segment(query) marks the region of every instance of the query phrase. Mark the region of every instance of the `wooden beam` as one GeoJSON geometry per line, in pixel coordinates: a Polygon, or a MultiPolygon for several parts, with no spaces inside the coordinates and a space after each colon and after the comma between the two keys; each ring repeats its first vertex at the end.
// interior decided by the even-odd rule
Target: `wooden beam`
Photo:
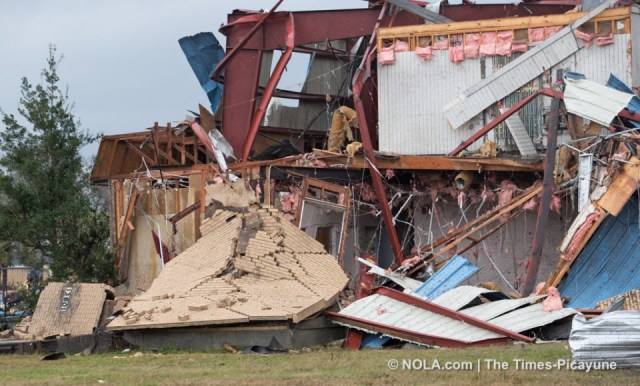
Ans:
{"type": "Polygon", "coordinates": [[[132,151],[145,160],[148,164],[153,165],[155,164],[155,159],[152,158],[146,154],[141,150],[130,142],[126,140],[124,141],[132,151]]]}
{"type": "MultiPolygon", "coordinates": [[[[534,28],[549,26],[564,26],[568,25],[587,14],[587,12],[578,12],[578,13],[525,17],[517,17],[447,23],[433,24],[424,24],[409,26],[382,28],[378,29],[378,42],[385,39],[398,38],[412,36],[446,35],[472,32],[495,31],[513,30],[517,29],[534,28]]],[[[595,21],[626,19],[630,17],[630,7],[609,8],[590,20],[595,21]]]]}
{"type": "MultiPolygon", "coordinates": [[[[522,162],[514,160],[497,158],[462,158],[443,156],[427,156],[405,155],[391,159],[376,157],[376,164],[379,169],[408,170],[441,170],[460,171],[467,170],[480,172],[485,171],[503,171],[514,172],[518,171],[529,172],[544,172],[543,162],[522,162]]],[[[321,159],[328,164],[327,168],[331,168],[331,164],[338,164],[347,169],[363,169],[367,167],[365,159],[361,156],[349,157],[343,154],[315,150],[316,158],[321,159]]],[[[277,160],[246,162],[241,162],[229,165],[229,170],[239,170],[243,168],[254,166],[264,166],[268,165],[298,167],[303,169],[306,167],[298,165],[299,156],[293,156],[277,160]]]]}

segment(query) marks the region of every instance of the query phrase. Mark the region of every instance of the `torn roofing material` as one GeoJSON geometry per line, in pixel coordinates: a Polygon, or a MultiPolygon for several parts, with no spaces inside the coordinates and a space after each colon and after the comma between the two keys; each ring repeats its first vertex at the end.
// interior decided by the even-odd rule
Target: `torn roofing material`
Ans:
{"type": "Polygon", "coordinates": [[[426,300],[386,288],[379,288],[375,294],[357,301],[353,303],[339,313],[326,312],[336,323],[370,332],[378,332],[399,339],[423,344],[450,347],[459,347],[472,344],[482,344],[504,342],[508,337],[531,343],[532,339],[524,336],[509,328],[501,327],[426,300]]]}
{"type": "Polygon", "coordinates": [[[607,127],[620,111],[626,107],[633,98],[633,94],[629,94],[598,83],[587,79],[581,74],[566,72],[564,78],[566,85],[564,92],[564,101],[567,111],[583,117],[607,127]]]}
{"type": "Polygon", "coordinates": [[[463,257],[459,255],[455,255],[449,261],[421,286],[414,291],[416,295],[427,299],[431,300],[450,290],[458,285],[478,271],[478,268],[463,257]]]}
{"type": "Polygon", "coordinates": [[[192,36],[187,36],[182,38],[178,41],[188,61],[200,84],[206,93],[211,105],[211,111],[215,113],[219,105],[222,98],[222,85],[209,78],[210,75],[225,55],[224,50],[212,32],[203,32],[192,36]]]}
{"type": "Polygon", "coordinates": [[[596,363],[601,362],[615,362],[617,367],[640,367],[640,319],[640,311],[613,311],[589,320],[581,314],[576,315],[573,320],[571,333],[569,339],[569,344],[571,348],[574,362],[596,363]]]}
{"type": "Polygon", "coordinates": [[[467,292],[475,298],[481,293],[490,291],[485,289],[473,290],[474,287],[463,286],[442,295],[442,305],[431,302],[387,289],[378,289],[376,294],[354,302],[339,313],[326,312],[336,323],[368,332],[380,333],[398,339],[422,344],[455,347],[473,344],[482,344],[503,342],[508,337],[529,342],[533,340],[518,333],[548,324],[576,313],[574,309],[567,308],[552,312],[544,312],[540,303],[530,305],[545,296],[536,296],[520,299],[501,300],[483,304],[458,311],[443,303],[453,301],[457,296],[465,299],[452,305],[457,308],[462,303],[469,304],[469,296],[462,296],[467,292]]]}
{"type": "Polygon", "coordinates": [[[322,245],[288,222],[281,219],[275,209],[259,209],[244,214],[219,210],[201,226],[202,237],[193,245],[168,263],[146,292],[132,300],[124,314],[113,321],[107,328],[114,330],[179,327],[183,326],[225,324],[270,320],[297,322],[332,305],[349,280],[334,258],[325,251],[322,245]],[[235,248],[242,243],[242,250],[235,248]]]}
{"type": "Polygon", "coordinates": [[[599,301],[633,289],[640,288],[640,260],[638,256],[638,249],[640,245],[640,230],[638,224],[638,199],[635,195],[629,200],[617,216],[610,215],[605,218],[574,262],[558,289],[563,296],[572,299],[567,305],[577,308],[594,308],[599,301]]]}
{"type": "Polygon", "coordinates": [[[109,293],[113,299],[113,289],[107,285],[90,283],[66,283],[52,282],[45,287],[40,296],[28,330],[28,335],[32,338],[42,338],[53,335],[68,335],[75,336],[93,334],[98,325],[103,309],[104,303],[109,293]]]}

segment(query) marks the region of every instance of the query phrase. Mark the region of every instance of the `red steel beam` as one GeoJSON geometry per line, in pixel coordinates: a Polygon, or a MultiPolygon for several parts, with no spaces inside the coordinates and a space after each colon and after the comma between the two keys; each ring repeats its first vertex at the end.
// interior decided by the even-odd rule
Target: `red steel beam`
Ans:
{"type": "Polygon", "coordinates": [[[295,44],[295,35],[294,18],[293,13],[289,13],[287,21],[287,28],[286,49],[278,61],[266,86],[257,109],[253,114],[251,122],[243,148],[241,161],[246,161],[249,156],[259,128],[262,121],[266,113],[267,109],[277,85],[283,74],[287,64],[291,58],[295,44]]]}
{"type": "Polygon", "coordinates": [[[525,98],[497,117],[471,136],[461,144],[448,154],[448,156],[455,156],[463,150],[467,148],[477,140],[486,134],[498,125],[503,122],[520,109],[540,95],[545,95],[551,97],[555,97],[562,99],[563,95],[562,93],[548,89],[543,89],[525,98]]]}
{"type": "Polygon", "coordinates": [[[260,18],[241,40],[236,44],[230,52],[228,52],[218,64],[211,75],[211,79],[221,82],[220,75],[221,72],[236,54],[253,36],[262,26],[267,20],[275,11],[280,4],[281,4],[283,0],[278,0],[276,4],[265,14],[259,14],[260,18]]]}
{"type": "Polygon", "coordinates": [[[477,327],[503,335],[522,342],[531,343],[534,339],[505,328],[496,325],[468,315],[450,309],[436,304],[424,299],[413,296],[385,287],[381,287],[374,291],[377,294],[385,296],[423,309],[432,312],[454,319],[473,325],[477,327]]]}
{"type": "Polygon", "coordinates": [[[396,263],[402,262],[403,258],[403,254],[395,228],[392,215],[391,210],[387,202],[385,191],[379,171],[375,165],[375,155],[373,145],[361,96],[362,88],[365,81],[365,69],[370,61],[375,57],[376,37],[376,32],[380,25],[385,15],[387,8],[387,3],[385,3],[381,10],[368,46],[366,50],[362,61],[355,74],[352,86],[355,109],[356,110],[367,166],[370,172],[374,189],[383,217],[386,230],[391,242],[391,246],[394,254],[396,263]]]}
{"type": "Polygon", "coordinates": [[[524,283],[521,292],[522,296],[526,296],[534,290],[535,284],[537,279],[545,237],[550,208],[550,204],[554,186],[554,174],[555,158],[559,120],[560,99],[553,99],[551,104],[550,117],[547,136],[547,148],[545,158],[545,171],[543,177],[543,190],[537,216],[536,225],[532,247],[524,283]]]}

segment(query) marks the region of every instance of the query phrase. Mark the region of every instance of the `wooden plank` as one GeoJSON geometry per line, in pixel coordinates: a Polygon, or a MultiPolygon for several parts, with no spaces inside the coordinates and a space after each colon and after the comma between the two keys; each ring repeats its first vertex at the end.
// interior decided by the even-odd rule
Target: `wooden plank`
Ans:
{"type": "MultiPolygon", "coordinates": [[[[465,170],[476,171],[519,171],[540,172],[544,170],[543,162],[522,162],[513,160],[496,158],[461,158],[442,156],[399,155],[393,159],[383,158],[376,158],[376,164],[379,169],[428,170],[442,170],[461,171],[465,170]]],[[[367,168],[366,162],[363,156],[355,156],[350,159],[347,155],[314,150],[314,153],[319,154],[317,158],[326,161],[330,167],[332,163],[346,165],[346,169],[362,169],[367,168]]],[[[278,160],[247,162],[242,162],[228,165],[230,170],[240,170],[249,166],[273,165],[278,166],[295,166],[305,169],[295,163],[301,157],[288,157],[278,160]]]]}
{"type": "MultiPolygon", "coordinates": [[[[514,30],[514,29],[535,28],[549,26],[569,25],[581,17],[587,14],[587,12],[577,12],[579,13],[524,17],[517,17],[447,23],[435,24],[423,24],[408,26],[381,28],[378,31],[378,40],[413,36],[446,35],[472,32],[514,30]]],[[[595,21],[610,20],[616,20],[629,18],[631,11],[630,7],[615,8],[607,9],[591,20],[595,21]]]]}
{"type": "Polygon", "coordinates": [[[638,187],[640,180],[640,160],[633,156],[629,161],[630,163],[625,164],[621,172],[616,177],[608,188],[606,192],[597,204],[601,207],[614,216],[618,215],[633,193],[635,193],[638,187]]]}
{"type": "Polygon", "coordinates": [[[606,214],[604,210],[599,207],[595,210],[600,212],[600,216],[596,222],[594,222],[589,230],[585,235],[576,249],[564,258],[560,258],[557,264],[556,269],[549,277],[546,287],[552,286],[556,287],[560,282],[571,266],[579,254],[584,248],[602,222],[605,218],[606,214]]]}

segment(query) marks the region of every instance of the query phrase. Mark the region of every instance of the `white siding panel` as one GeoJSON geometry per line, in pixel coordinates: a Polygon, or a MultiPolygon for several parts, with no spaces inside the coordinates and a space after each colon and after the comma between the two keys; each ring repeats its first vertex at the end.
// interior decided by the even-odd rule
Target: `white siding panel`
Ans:
{"type": "Polygon", "coordinates": [[[459,95],[467,88],[480,81],[480,60],[466,60],[461,63],[451,63],[447,51],[438,51],[432,61],[423,62],[412,52],[396,53],[396,62],[390,65],[378,66],[379,136],[379,150],[413,155],[426,154],[446,154],[473,133],[469,130],[451,130],[442,112],[443,104],[459,95]]]}
{"type": "Polygon", "coordinates": [[[592,45],[579,51],[575,56],[575,71],[585,74],[588,79],[605,85],[611,72],[629,85],[631,85],[630,57],[627,51],[630,35],[614,35],[614,44],[603,46],[592,45]]]}
{"type": "MultiPolygon", "coordinates": [[[[480,70],[480,60],[466,60],[461,63],[451,63],[446,51],[436,52],[435,60],[423,62],[412,52],[396,53],[396,63],[378,67],[379,129],[380,150],[405,154],[441,154],[449,152],[483,125],[481,115],[476,115],[472,120],[460,119],[460,129],[452,130],[443,112],[444,106],[457,97],[464,98],[462,103],[452,104],[448,114],[455,110],[457,114],[452,114],[454,119],[469,111],[480,111],[508,95],[514,84],[522,85],[533,79],[530,74],[542,72],[543,67],[548,69],[550,61],[566,55],[566,46],[561,45],[557,49],[555,46],[497,78],[489,86],[478,89],[472,98],[465,98],[464,91],[481,81],[480,70]]],[[[627,83],[631,85],[630,58],[627,51],[630,35],[615,35],[615,43],[607,46],[594,46],[581,49],[551,68],[553,79],[557,69],[584,73],[591,80],[605,84],[611,72],[627,83]]],[[[488,57],[486,66],[490,75],[491,61],[488,57]]],[[[568,35],[563,40],[574,37],[568,35]]],[[[546,105],[549,98],[544,98],[546,105]]],[[[482,142],[478,141],[475,148],[482,142]]]]}

